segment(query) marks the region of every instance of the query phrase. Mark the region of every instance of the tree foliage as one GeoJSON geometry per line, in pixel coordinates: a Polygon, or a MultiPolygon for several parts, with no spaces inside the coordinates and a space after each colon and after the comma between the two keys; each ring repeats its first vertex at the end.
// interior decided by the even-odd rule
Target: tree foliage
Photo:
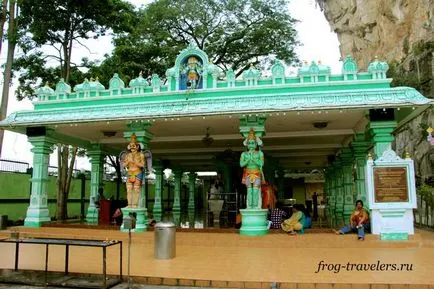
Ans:
{"type": "MultiPolygon", "coordinates": [[[[158,0],[139,10],[139,22],[132,33],[120,35],[115,40],[115,49],[112,56],[104,61],[100,66],[92,69],[93,74],[108,74],[112,76],[115,71],[128,80],[138,75],[141,70],[147,75],[154,73],[163,75],[166,69],[172,66],[177,54],[191,42],[199,48],[205,51],[212,62],[224,70],[231,68],[239,75],[252,64],[267,63],[274,57],[282,60],[289,64],[298,62],[294,48],[298,43],[294,26],[295,20],[289,15],[287,0],[247,0],[243,1],[231,0],[158,0]]],[[[109,81],[100,75],[104,82],[109,81]]]]}
{"type": "Polygon", "coordinates": [[[19,80],[20,84],[17,94],[17,98],[33,97],[35,88],[43,82],[50,80],[54,77],[53,73],[57,73],[58,78],[63,77],[68,83],[75,68],[79,66],[71,61],[74,49],[80,46],[84,47],[90,51],[81,41],[92,38],[96,39],[111,30],[116,33],[129,32],[135,26],[136,14],[132,5],[122,0],[42,0],[38,1],[28,0],[20,0],[19,4],[22,17],[22,29],[28,33],[21,38],[20,44],[24,55],[15,62],[15,69],[20,71],[22,76],[19,80]],[[47,68],[47,63],[54,63],[58,65],[53,65],[56,69],[47,68]],[[53,53],[46,53],[48,45],[53,53]]]}
{"type": "MultiPolygon", "coordinates": [[[[25,54],[15,61],[14,68],[22,74],[19,79],[20,84],[16,92],[18,98],[33,97],[35,89],[43,82],[48,81],[55,83],[62,77],[67,82],[72,81],[72,85],[82,80],[83,73],[78,70],[78,66],[72,63],[72,54],[77,45],[84,46],[82,41],[91,38],[97,38],[105,34],[110,29],[117,33],[128,31],[134,26],[135,12],[132,5],[122,0],[41,0],[37,1],[29,0],[19,0],[22,20],[21,29],[25,31],[20,40],[20,45],[25,54]],[[48,62],[53,60],[57,64],[49,67],[48,62]],[[54,53],[47,53],[47,45],[54,53]]],[[[67,203],[74,162],[78,152],[78,148],[66,145],[58,144],[57,148],[58,160],[57,199],[57,209],[56,214],[59,221],[67,218],[67,203]]]]}
{"type": "Polygon", "coordinates": [[[391,85],[394,87],[399,86],[406,86],[413,87],[426,97],[434,98],[433,79],[433,69],[432,64],[434,52],[434,41],[430,40],[418,42],[412,45],[411,53],[409,59],[411,60],[407,68],[401,61],[394,61],[390,63],[390,68],[388,72],[388,77],[393,78],[391,85]]]}

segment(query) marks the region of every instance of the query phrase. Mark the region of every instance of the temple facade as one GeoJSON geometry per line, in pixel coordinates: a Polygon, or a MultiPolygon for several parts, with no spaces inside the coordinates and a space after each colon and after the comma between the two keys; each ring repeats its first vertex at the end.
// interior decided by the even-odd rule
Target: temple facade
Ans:
{"type": "Polygon", "coordinates": [[[155,74],[145,79],[141,74],[126,85],[116,73],[106,89],[98,80],[87,80],[72,88],[61,79],[54,89],[46,85],[38,89],[33,111],[16,111],[0,123],[1,128],[27,135],[34,155],[31,198],[25,222],[26,226],[38,226],[49,221],[45,183],[47,179],[49,159],[54,144],[60,143],[85,148],[92,164],[91,181],[91,195],[87,212],[87,222],[95,223],[99,214],[95,202],[100,185],[105,155],[119,155],[125,149],[133,132],[141,146],[152,152],[153,168],[155,175],[155,196],[152,208],[146,208],[143,191],[139,205],[145,221],[149,209],[158,220],[166,209],[176,212],[195,209],[197,194],[195,188],[196,172],[217,171],[222,174],[224,194],[240,194],[239,154],[243,151],[243,136],[252,128],[262,136],[265,161],[263,173],[266,181],[278,188],[278,200],[291,198],[303,200],[305,192],[300,193],[289,179],[315,180],[323,184],[314,190],[323,191],[328,219],[331,226],[338,226],[348,219],[358,198],[368,205],[366,167],[369,155],[374,159],[381,157],[394,141],[393,131],[425,109],[432,109],[433,102],[411,87],[390,87],[391,80],[385,76],[389,65],[376,59],[370,64],[367,72],[360,72],[356,62],[349,56],[343,60],[342,74],[332,75],[329,67],[320,63],[304,63],[296,75],[288,76],[282,63],[276,59],[269,72],[260,71],[252,66],[237,78],[234,71],[230,70],[224,72],[210,62],[206,53],[193,46],[187,46],[176,59],[174,66],[168,69],[164,77],[155,74]],[[166,168],[172,169],[175,177],[174,199],[172,208],[164,208],[161,203],[163,172],[166,168]],[[180,208],[181,178],[186,172],[189,180],[188,192],[189,196],[188,208],[180,208]]]}

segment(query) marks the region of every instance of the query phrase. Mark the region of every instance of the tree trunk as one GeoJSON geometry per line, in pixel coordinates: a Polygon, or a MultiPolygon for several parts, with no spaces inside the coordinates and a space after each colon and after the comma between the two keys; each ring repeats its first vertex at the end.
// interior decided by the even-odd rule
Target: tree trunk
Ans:
{"type": "MultiPolygon", "coordinates": [[[[12,0],[9,3],[9,10],[8,33],[8,42],[7,57],[4,72],[3,83],[2,96],[0,110],[0,120],[6,119],[10,87],[11,83],[12,73],[12,66],[14,58],[14,54],[17,41],[16,37],[17,37],[16,33],[17,25],[15,20],[16,6],[16,2],[12,0]]],[[[0,130],[0,157],[1,155],[4,136],[4,130],[0,130]]],[[[0,28],[3,30],[4,21],[0,23],[1,27],[0,28]]],[[[6,1],[3,1],[3,5],[6,1]]]]}
{"type": "Polygon", "coordinates": [[[116,155],[115,160],[113,156],[108,156],[108,158],[110,161],[110,165],[114,168],[115,168],[117,178],[116,185],[116,200],[119,200],[120,196],[120,187],[122,183],[122,176],[120,162],[119,156],[117,156],[116,155]]]}
{"type": "Polygon", "coordinates": [[[7,17],[7,10],[6,8],[8,4],[8,0],[3,0],[2,3],[2,10],[0,16],[0,53],[1,55],[3,41],[4,31],[4,24],[6,23],[7,17]]]}

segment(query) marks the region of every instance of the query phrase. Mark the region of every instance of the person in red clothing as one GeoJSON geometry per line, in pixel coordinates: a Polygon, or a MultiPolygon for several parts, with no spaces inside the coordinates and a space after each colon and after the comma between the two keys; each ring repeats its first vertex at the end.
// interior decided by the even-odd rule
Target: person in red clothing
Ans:
{"type": "Polygon", "coordinates": [[[275,197],[276,186],[274,185],[272,185],[267,182],[261,186],[262,200],[262,209],[274,209],[276,206],[276,195],[275,197]]]}

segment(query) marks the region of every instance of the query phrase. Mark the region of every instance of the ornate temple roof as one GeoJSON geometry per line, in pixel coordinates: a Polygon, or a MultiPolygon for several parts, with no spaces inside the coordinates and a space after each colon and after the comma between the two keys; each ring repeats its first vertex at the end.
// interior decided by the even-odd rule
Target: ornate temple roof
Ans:
{"type": "Polygon", "coordinates": [[[0,126],[21,125],[25,126],[36,123],[58,123],[75,121],[81,117],[85,121],[108,119],[116,119],[183,116],[202,114],[237,113],[258,112],[318,110],[342,108],[360,108],[399,107],[432,104],[432,100],[426,98],[414,89],[409,87],[390,87],[391,79],[386,78],[387,63],[376,60],[369,65],[368,72],[359,72],[355,61],[349,56],[345,58],[341,74],[332,75],[330,67],[316,62],[306,63],[299,68],[297,76],[285,76],[285,68],[281,61],[276,60],[271,68],[271,77],[262,77],[263,73],[253,66],[243,72],[241,78],[236,78],[234,72],[230,69],[223,74],[218,66],[210,62],[205,52],[190,44],[186,49],[182,50],[175,61],[175,65],[166,71],[166,83],[156,73],[146,80],[141,74],[129,82],[129,87],[125,87],[124,83],[116,73],[111,80],[107,89],[96,79],[87,80],[75,86],[73,93],[70,86],[61,79],[56,85],[56,91],[46,85],[38,89],[36,93],[38,97],[34,104],[34,110],[16,112],[0,123],[0,126]],[[194,88],[181,84],[194,76],[196,72],[197,78],[191,80],[197,82],[194,88]],[[116,108],[122,108],[115,115],[112,111],[116,108]]]}

